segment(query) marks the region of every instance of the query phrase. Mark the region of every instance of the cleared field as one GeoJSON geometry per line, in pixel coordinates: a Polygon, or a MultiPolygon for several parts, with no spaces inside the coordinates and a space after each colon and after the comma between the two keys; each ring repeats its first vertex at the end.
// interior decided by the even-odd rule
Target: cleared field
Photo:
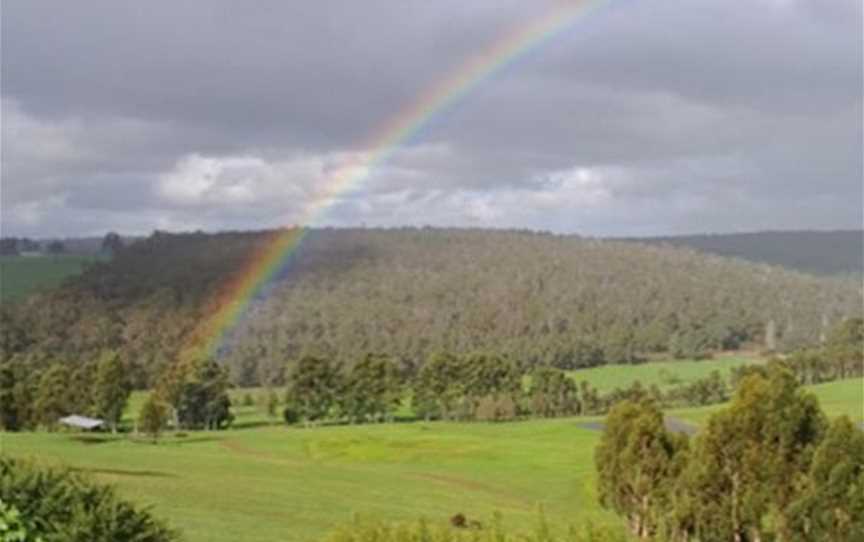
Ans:
{"type": "MultiPolygon", "coordinates": [[[[864,379],[855,378],[809,386],[804,389],[816,395],[824,412],[831,418],[846,415],[856,422],[864,422],[864,379]]],[[[668,414],[698,425],[704,424],[711,415],[725,405],[712,405],[704,407],[671,410],[668,414]]]]}
{"type": "MultiPolygon", "coordinates": [[[[267,419],[254,407],[237,407],[237,428],[222,432],[194,432],[185,437],[169,436],[157,445],[111,436],[36,433],[0,434],[3,452],[18,456],[30,456],[46,462],[70,465],[117,485],[124,494],[140,502],[152,504],[157,513],[185,531],[188,541],[309,540],[357,514],[390,519],[426,518],[442,522],[458,511],[483,520],[497,510],[504,513],[507,526],[517,529],[533,526],[540,503],[553,529],[590,519],[597,522],[621,521],[596,505],[593,451],[601,433],[579,426],[596,418],[545,420],[501,424],[409,423],[303,429],[261,424],[267,419]]],[[[830,416],[847,413],[861,420],[863,380],[857,379],[812,386],[830,416]]],[[[702,424],[710,412],[720,407],[675,410],[669,415],[702,424]]]]}
{"type": "Polygon", "coordinates": [[[195,433],[183,438],[172,437],[157,446],[119,438],[93,439],[66,434],[29,433],[2,436],[5,453],[37,456],[40,460],[70,465],[117,484],[123,493],[141,502],[154,504],[156,512],[184,530],[189,541],[308,540],[357,514],[396,519],[424,517],[442,522],[458,511],[485,520],[496,510],[504,513],[510,526],[533,525],[540,502],[551,524],[560,526],[589,517],[599,521],[619,521],[598,508],[594,491],[593,450],[600,433],[578,428],[573,419],[499,425],[439,423],[293,429],[277,426],[215,433],[195,433]]]}
{"type": "Polygon", "coordinates": [[[602,392],[607,392],[617,387],[626,388],[637,380],[646,386],[656,385],[662,390],[680,383],[688,383],[706,377],[713,371],[718,371],[726,379],[734,368],[762,362],[760,358],[742,355],[719,356],[715,359],[705,360],[679,360],[659,361],[632,365],[606,365],[592,368],[569,371],[570,376],[577,381],[585,380],[602,392]]]}
{"type": "Polygon", "coordinates": [[[31,257],[15,256],[0,256],[0,302],[10,302],[19,300],[39,290],[53,287],[58,285],[68,277],[81,273],[86,265],[98,261],[101,257],[96,256],[62,255],[52,256],[35,256],[31,257]]]}

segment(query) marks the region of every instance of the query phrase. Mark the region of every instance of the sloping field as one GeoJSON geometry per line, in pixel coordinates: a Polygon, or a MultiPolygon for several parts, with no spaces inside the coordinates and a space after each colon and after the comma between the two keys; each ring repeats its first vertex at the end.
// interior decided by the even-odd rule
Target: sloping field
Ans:
{"type": "Polygon", "coordinates": [[[90,439],[67,434],[28,433],[3,436],[3,451],[15,455],[35,455],[41,460],[70,465],[117,484],[123,493],[141,502],[153,504],[157,513],[183,529],[189,541],[307,540],[358,514],[389,518],[425,518],[442,522],[457,512],[487,520],[495,510],[504,512],[508,526],[533,525],[541,502],[551,523],[558,526],[588,518],[603,521],[618,521],[598,508],[593,488],[593,450],[600,433],[578,428],[572,419],[500,425],[432,423],[293,429],[278,426],[213,433],[195,433],[183,438],[170,437],[157,446],[123,439],[90,439]]]}
{"type": "Polygon", "coordinates": [[[763,362],[755,356],[741,355],[728,355],[709,360],[678,360],[660,361],[638,364],[619,365],[613,364],[571,371],[569,373],[572,378],[578,381],[586,380],[601,392],[607,392],[617,387],[624,388],[628,387],[637,380],[646,386],[657,385],[662,391],[679,383],[689,383],[708,376],[715,370],[727,379],[732,370],[738,367],[763,362]]]}
{"type": "MultiPolygon", "coordinates": [[[[42,461],[69,465],[116,484],[125,495],[154,506],[157,513],[184,530],[189,541],[309,540],[358,514],[389,519],[425,518],[442,522],[457,512],[483,520],[496,511],[504,512],[506,526],[516,529],[532,527],[541,503],[552,527],[559,528],[588,519],[600,522],[620,521],[597,506],[594,485],[593,451],[601,432],[581,425],[598,418],[543,420],[503,424],[410,423],[304,429],[262,424],[265,418],[252,407],[238,407],[238,429],[221,432],[193,432],[184,437],[169,436],[157,445],[110,436],[36,433],[0,434],[3,452],[18,456],[33,456],[42,461]]],[[[812,386],[829,415],[849,414],[862,421],[864,381],[857,379],[812,386]]],[[[669,414],[686,423],[702,424],[710,413],[720,407],[675,410],[669,414]]]]}

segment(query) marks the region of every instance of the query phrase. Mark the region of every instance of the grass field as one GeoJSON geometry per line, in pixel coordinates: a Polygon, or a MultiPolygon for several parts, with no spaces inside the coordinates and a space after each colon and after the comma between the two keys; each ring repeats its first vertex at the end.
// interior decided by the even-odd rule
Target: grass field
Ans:
{"type": "Polygon", "coordinates": [[[0,302],[10,302],[19,300],[39,290],[53,287],[58,285],[66,278],[82,272],[86,265],[99,260],[98,256],[62,255],[52,256],[35,256],[31,257],[13,256],[0,256],[0,302]]]}
{"type": "MultiPolygon", "coordinates": [[[[66,464],[116,484],[123,494],[140,502],[152,504],[158,514],[184,530],[189,541],[310,540],[357,514],[390,519],[426,518],[442,522],[457,511],[483,520],[497,510],[505,514],[505,524],[518,530],[532,526],[540,503],[553,529],[590,519],[599,523],[620,521],[597,506],[594,487],[593,450],[601,433],[579,426],[588,419],[543,420],[502,424],[411,423],[302,429],[264,424],[266,418],[254,407],[236,407],[238,428],[221,432],[194,432],[185,437],[168,436],[158,446],[121,437],[38,433],[0,434],[3,452],[18,456],[32,456],[46,462],[66,464]]],[[[863,419],[864,381],[857,379],[812,386],[829,415],[850,414],[857,420],[863,419]]],[[[675,410],[671,415],[699,424],[717,407],[675,410]]],[[[131,405],[133,409],[143,396],[138,394],[131,405]]],[[[235,399],[246,392],[237,389],[235,399]]]]}
{"type": "Polygon", "coordinates": [[[662,391],[679,383],[688,383],[706,377],[713,371],[718,371],[726,379],[734,368],[761,362],[760,358],[744,355],[729,356],[719,356],[715,359],[707,360],[681,360],[659,361],[632,365],[605,365],[592,368],[570,371],[570,376],[578,381],[586,380],[601,392],[607,392],[617,387],[627,387],[637,380],[646,386],[657,385],[662,391]]]}

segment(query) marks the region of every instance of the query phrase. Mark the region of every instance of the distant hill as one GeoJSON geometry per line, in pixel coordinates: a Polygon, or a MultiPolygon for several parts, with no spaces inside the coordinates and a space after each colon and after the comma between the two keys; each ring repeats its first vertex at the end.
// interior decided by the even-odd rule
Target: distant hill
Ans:
{"type": "Polygon", "coordinates": [[[864,273],[864,230],[837,230],[833,231],[774,231],[728,234],[715,234],[643,238],[628,238],[623,240],[656,245],[667,245],[690,248],[707,253],[738,258],[753,262],[770,264],[808,273],[824,275],[847,275],[864,273]]]}
{"type": "MultiPolygon", "coordinates": [[[[365,352],[388,353],[414,368],[434,352],[488,352],[511,356],[524,363],[546,363],[565,368],[634,361],[645,356],[695,357],[711,350],[763,345],[768,324],[780,350],[817,341],[824,325],[861,311],[859,284],[846,278],[820,277],[721,257],[689,249],[516,231],[417,229],[386,230],[312,230],[286,266],[254,301],[247,313],[227,335],[218,356],[227,364],[236,383],[252,386],[268,380],[294,358],[310,352],[351,363],[365,352]]],[[[29,360],[93,360],[104,348],[114,348],[133,363],[141,386],[152,383],[153,372],[195,339],[195,326],[210,317],[223,289],[270,240],[270,232],[157,234],[124,248],[110,261],[93,265],[55,290],[39,294],[0,313],[0,359],[13,356],[29,360]]]]}

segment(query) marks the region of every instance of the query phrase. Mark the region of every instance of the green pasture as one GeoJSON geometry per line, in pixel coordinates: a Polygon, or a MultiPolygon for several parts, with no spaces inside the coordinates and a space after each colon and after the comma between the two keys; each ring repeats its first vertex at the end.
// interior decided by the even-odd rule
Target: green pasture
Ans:
{"type": "MultiPolygon", "coordinates": [[[[125,496],[153,506],[157,513],[185,532],[188,541],[310,540],[357,514],[386,519],[427,518],[438,523],[459,512],[481,520],[500,510],[507,526],[517,530],[533,526],[540,504],[553,529],[588,520],[599,522],[621,521],[597,506],[592,453],[601,433],[580,425],[597,419],[581,418],[524,421],[505,424],[422,422],[352,426],[330,426],[307,429],[286,427],[266,417],[257,407],[236,406],[236,427],[223,432],[191,432],[183,436],[167,434],[159,444],[122,436],[51,433],[0,434],[2,452],[17,456],[28,456],[47,463],[69,465],[116,485],[125,496]]],[[[864,380],[854,379],[809,387],[819,398],[829,417],[847,413],[860,422],[864,417],[864,380]]],[[[669,415],[691,423],[702,424],[716,407],[671,410],[669,415]]],[[[145,394],[134,395],[130,411],[142,402],[145,394]]],[[[236,405],[247,391],[234,390],[236,405]]]]}
{"type": "Polygon", "coordinates": [[[88,264],[98,261],[102,257],[96,256],[91,256],[59,254],[57,255],[31,256],[0,256],[0,302],[10,302],[19,300],[39,290],[55,287],[68,277],[81,273],[88,264]]]}
{"type": "Polygon", "coordinates": [[[602,393],[618,388],[626,388],[637,380],[646,386],[657,385],[662,391],[681,383],[689,383],[708,376],[713,371],[719,371],[722,376],[727,379],[733,369],[746,365],[763,362],[758,358],[745,355],[729,355],[707,360],[678,360],[658,361],[640,364],[608,365],[570,371],[569,375],[577,381],[587,381],[602,393]]]}
{"type": "Polygon", "coordinates": [[[69,465],[117,485],[125,496],[154,506],[156,513],[184,530],[189,541],[309,540],[350,519],[354,514],[391,519],[410,519],[422,516],[440,523],[459,511],[473,518],[489,518],[495,510],[505,514],[507,526],[534,525],[540,503],[551,523],[560,527],[589,517],[599,522],[618,521],[596,505],[592,453],[600,433],[578,427],[576,419],[495,425],[432,423],[328,427],[305,429],[272,426],[216,432],[197,432],[181,438],[172,435],[157,445],[131,439],[69,434],[27,433],[3,435],[3,452],[18,456],[35,456],[40,461],[69,465]]]}

